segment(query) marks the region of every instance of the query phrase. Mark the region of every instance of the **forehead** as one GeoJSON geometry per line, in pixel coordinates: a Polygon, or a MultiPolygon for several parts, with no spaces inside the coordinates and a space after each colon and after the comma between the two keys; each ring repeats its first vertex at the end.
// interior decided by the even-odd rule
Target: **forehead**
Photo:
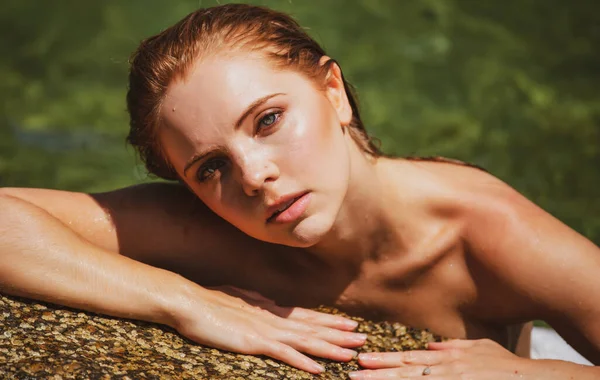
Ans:
{"type": "Polygon", "coordinates": [[[269,60],[259,53],[233,53],[211,56],[200,60],[193,65],[185,76],[174,81],[170,84],[162,104],[161,115],[168,127],[179,128],[192,122],[201,123],[203,127],[226,120],[233,124],[232,118],[238,117],[246,107],[257,99],[275,93],[302,93],[310,83],[309,79],[293,70],[286,70],[277,68],[269,60]]]}
{"type": "Polygon", "coordinates": [[[291,98],[307,98],[315,95],[316,88],[311,80],[294,70],[278,68],[263,55],[256,53],[228,53],[202,58],[191,67],[188,73],[170,84],[161,107],[162,126],[159,134],[165,153],[174,161],[179,161],[177,157],[193,155],[200,145],[218,144],[233,131],[235,123],[248,106],[258,99],[271,94],[282,93],[291,98]]]}

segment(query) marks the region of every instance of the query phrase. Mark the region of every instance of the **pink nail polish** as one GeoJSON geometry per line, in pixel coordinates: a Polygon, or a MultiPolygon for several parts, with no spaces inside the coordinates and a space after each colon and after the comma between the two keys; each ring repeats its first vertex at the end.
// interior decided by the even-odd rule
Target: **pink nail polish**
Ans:
{"type": "Polygon", "coordinates": [[[360,380],[362,377],[359,373],[355,372],[352,372],[348,373],[350,379],[355,380],[360,380]]]}

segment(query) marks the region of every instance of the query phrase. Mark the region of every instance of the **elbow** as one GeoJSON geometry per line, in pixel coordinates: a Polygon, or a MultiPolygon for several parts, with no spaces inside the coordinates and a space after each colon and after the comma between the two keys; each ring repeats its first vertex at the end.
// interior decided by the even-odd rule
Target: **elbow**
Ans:
{"type": "Polygon", "coordinates": [[[23,190],[19,188],[9,187],[0,187],[0,200],[2,199],[9,198],[13,198],[22,199],[19,195],[22,191],[23,190]]]}
{"type": "Polygon", "coordinates": [[[31,213],[31,207],[34,206],[21,195],[21,189],[15,188],[0,188],[0,235],[5,230],[18,222],[22,221],[23,217],[31,213]]]}
{"type": "MultiPolygon", "coordinates": [[[[8,188],[2,187],[0,190],[0,209],[2,212],[0,215],[4,214],[5,215],[10,208],[10,205],[14,203],[15,201],[20,199],[17,194],[18,192],[13,188],[8,188]]],[[[1,216],[0,220],[3,219],[1,216]]]]}

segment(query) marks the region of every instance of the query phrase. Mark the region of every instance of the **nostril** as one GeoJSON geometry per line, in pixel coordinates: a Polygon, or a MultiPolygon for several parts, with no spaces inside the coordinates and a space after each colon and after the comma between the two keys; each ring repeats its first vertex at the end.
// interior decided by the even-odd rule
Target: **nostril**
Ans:
{"type": "Polygon", "coordinates": [[[252,160],[247,155],[245,160],[240,160],[238,167],[239,178],[246,194],[249,196],[254,196],[260,193],[265,184],[275,181],[279,177],[279,172],[276,165],[269,160],[262,157],[252,160]]]}

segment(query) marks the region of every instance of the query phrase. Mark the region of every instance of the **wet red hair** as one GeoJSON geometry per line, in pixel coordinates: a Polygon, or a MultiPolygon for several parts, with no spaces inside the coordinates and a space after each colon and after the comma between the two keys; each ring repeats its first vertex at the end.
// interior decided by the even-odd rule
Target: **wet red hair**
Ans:
{"type": "MultiPolygon", "coordinates": [[[[161,178],[175,180],[179,177],[162,152],[156,132],[161,125],[161,105],[169,85],[173,80],[185,76],[190,67],[198,60],[208,55],[229,50],[262,51],[276,67],[296,70],[312,79],[323,81],[335,61],[331,59],[323,64],[319,61],[325,54],[321,46],[306,33],[295,20],[286,14],[262,7],[243,4],[230,4],[209,8],[199,9],[164,31],[141,42],[130,61],[129,87],[127,97],[127,105],[130,117],[130,129],[127,140],[136,150],[149,172],[161,178]]],[[[369,137],[361,120],[356,97],[350,84],[343,78],[346,93],[354,116],[347,130],[364,152],[375,157],[383,154],[369,137]]]]}

